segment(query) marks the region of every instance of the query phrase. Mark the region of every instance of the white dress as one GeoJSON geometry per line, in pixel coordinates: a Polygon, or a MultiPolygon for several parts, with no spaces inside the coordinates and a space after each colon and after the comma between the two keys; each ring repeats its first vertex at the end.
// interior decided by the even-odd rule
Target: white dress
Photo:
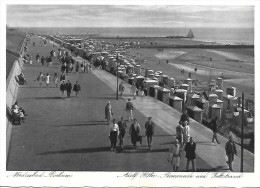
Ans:
{"type": "Polygon", "coordinates": [[[50,82],[50,76],[48,76],[50,75],[46,76],[46,83],[49,84],[50,82]]]}

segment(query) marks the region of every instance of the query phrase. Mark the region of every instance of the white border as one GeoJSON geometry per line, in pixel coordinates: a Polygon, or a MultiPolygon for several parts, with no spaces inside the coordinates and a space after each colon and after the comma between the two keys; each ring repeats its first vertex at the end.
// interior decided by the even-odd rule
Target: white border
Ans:
{"type": "MultiPolygon", "coordinates": [[[[205,179],[163,179],[158,178],[136,179],[132,180],[125,178],[116,178],[116,176],[124,174],[121,172],[68,172],[68,174],[72,174],[74,178],[15,178],[5,177],[12,172],[5,172],[6,164],[6,146],[5,141],[6,135],[5,126],[6,128],[5,109],[5,100],[0,100],[1,112],[0,141],[1,145],[0,150],[0,186],[35,186],[39,187],[46,186],[81,187],[85,186],[102,187],[110,186],[113,187],[145,186],[150,187],[169,187],[176,186],[195,187],[202,186],[209,187],[213,186],[238,187],[260,187],[260,164],[259,145],[260,141],[259,134],[260,133],[259,126],[259,119],[257,116],[260,111],[258,96],[260,96],[259,92],[260,90],[258,82],[259,77],[255,76],[255,97],[256,103],[255,107],[256,109],[255,113],[256,117],[255,126],[255,134],[256,132],[255,141],[255,173],[244,173],[242,178],[236,179],[213,179],[209,178],[205,179]]],[[[260,60],[259,55],[259,44],[260,40],[259,36],[260,32],[259,28],[260,8],[260,2],[257,0],[245,1],[247,0],[239,1],[232,0],[220,1],[200,1],[195,0],[177,1],[171,1],[163,0],[157,1],[145,0],[139,1],[135,0],[117,1],[85,0],[87,1],[73,0],[75,1],[67,0],[57,0],[53,1],[47,0],[25,0],[21,1],[17,0],[8,0],[8,2],[2,0],[0,6],[1,15],[0,17],[1,37],[0,58],[1,56],[0,70],[4,72],[1,75],[1,96],[5,96],[5,72],[5,51],[6,47],[5,45],[6,35],[5,31],[6,19],[6,4],[67,4],[110,5],[118,4],[119,5],[219,5],[242,6],[251,5],[255,6],[255,74],[259,69],[260,60]]]]}

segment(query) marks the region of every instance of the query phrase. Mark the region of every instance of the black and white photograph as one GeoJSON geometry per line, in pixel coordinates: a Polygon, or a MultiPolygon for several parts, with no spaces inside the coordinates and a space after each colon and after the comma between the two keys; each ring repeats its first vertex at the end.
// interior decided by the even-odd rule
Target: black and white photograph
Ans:
{"type": "MultiPolygon", "coordinates": [[[[257,72],[256,63],[259,58],[259,35],[259,3],[242,1],[225,3],[184,4],[150,1],[154,3],[141,3],[136,1],[124,3],[116,1],[89,3],[82,1],[49,2],[39,1],[6,1],[1,8],[1,50],[2,61],[1,69],[6,76],[0,80],[7,85],[3,93],[7,98],[1,102],[1,109],[5,107],[1,116],[1,160],[1,170],[6,182],[23,180],[23,185],[30,185],[28,181],[47,178],[66,178],[71,180],[79,175],[100,173],[114,181],[108,184],[100,178],[95,179],[97,186],[144,186],[151,187],[163,185],[158,180],[165,181],[165,186],[174,186],[179,176],[182,186],[217,186],[210,181],[218,181],[223,186],[260,185],[260,181],[255,179],[244,184],[238,184],[251,176],[255,178],[259,171],[259,162],[257,122],[257,72]],[[118,184],[125,178],[128,184],[118,184]]],[[[66,186],[65,182],[59,180],[55,185],[66,186]]],[[[82,186],[93,185],[82,179],[82,186]]],[[[85,176],[91,182],[95,181],[89,176],[85,176]]]]}

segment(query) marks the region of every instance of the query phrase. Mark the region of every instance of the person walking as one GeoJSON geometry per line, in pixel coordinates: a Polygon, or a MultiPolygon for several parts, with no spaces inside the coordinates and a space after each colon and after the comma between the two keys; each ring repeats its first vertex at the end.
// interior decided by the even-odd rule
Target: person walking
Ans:
{"type": "Polygon", "coordinates": [[[65,81],[65,75],[62,71],[62,74],[60,76],[60,82],[65,81]]]}
{"type": "Polygon", "coordinates": [[[213,133],[212,141],[213,143],[215,139],[217,143],[220,144],[220,142],[218,140],[217,136],[218,122],[218,117],[216,116],[210,123],[213,133]]]}
{"type": "Polygon", "coordinates": [[[39,83],[40,88],[42,85],[42,81],[44,81],[44,76],[42,72],[41,71],[37,77],[37,80],[39,83]]]}
{"type": "Polygon", "coordinates": [[[111,144],[111,151],[115,151],[116,150],[117,138],[119,134],[119,128],[117,124],[115,123],[115,119],[113,119],[113,123],[109,126],[109,136],[111,144]]]}
{"type": "Polygon", "coordinates": [[[125,89],[123,83],[123,81],[122,81],[119,86],[119,89],[121,98],[122,98],[124,89],[125,89]]]}
{"type": "Polygon", "coordinates": [[[228,164],[230,172],[231,171],[233,171],[232,164],[234,159],[234,155],[237,155],[237,152],[235,144],[233,140],[233,138],[231,134],[229,137],[229,141],[227,142],[225,146],[226,156],[228,157],[228,161],[226,163],[228,164]]]}
{"type": "Polygon", "coordinates": [[[46,83],[46,87],[49,87],[50,80],[50,76],[47,72],[45,79],[46,83]]]}
{"type": "Polygon", "coordinates": [[[194,141],[193,137],[190,137],[189,142],[185,145],[185,149],[187,161],[186,166],[186,170],[189,171],[189,165],[191,161],[192,164],[192,171],[195,172],[196,172],[196,159],[195,161],[196,157],[196,143],[194,141]]]}
{"type": "Polygon", "coordinates": [[[126,122],[123,118],[123,116],[122,116],[120,121],[118,121],[119,131],[119,145],[121,148],[122,150],[124,147],[124,142],[123,144],[125,133],[125,131],[127,127],[126,122]]]}
{"type": "Polygon", "coordinates": [[[129,133],[131,137],[131,141],[133,145],[133,146],[136,150],[137,146],[136,144],[139,140],[140,144],[142,144],[142,136],[140,136],[141,132],[141,128],[139,124],[135,118],[134,121],[131,125],[129,131],[129,133]]]}
{"type": "Polygon", "coordinates": [[[131,89],[131,93],[130,93],[133,97],[134,100],[136,97],[136,86],[134,82],[133,81],[131,89]]]}
{"type": "Polygon", "coordinates": [[[181,147],[183,146],[183,128],[181,124],[179,122],[179,124],[176,128],[176,139],[178,140],[181,147]]]}
{"type": "Polygon", "coordinates": [[[129,97],[127,104],[126,102],[126,107],[127,117],[128,121],[134,120],[133,119],[133,105],[130,98],[129,97]]]}
{"type": "Polygon", "coordinates": [[[54,84],[57,89],[58,86],[58,82],[59,78],[57,74],[58,73],[55,73],[53,79],[54,84]]]}
{"type": "Polygon", "coordinates": [[[173,144],[171,148],[169,148],[169,151],[168,162],[170,162],[173,168],[173,171],[176,172],[179,170],[179,166],[181,157],[181,147],[179,143],[178,139],[175,139],[173,144]]]}
{"type": "Polygon", "coordinates": [[[66,84],[67,96],[69,98],[70,98],[71,90],[72,90],[72,86],[69,80],[68,81],[66,84]]]}
{"type": "Polygon", "coordinates": [[[143,87],[144,95],[147,96],[148,94],[148,87],[146,82],[143,82],[143,87]]]}
{"type": "Polygon", "coordinates": [[[63,79],[60,85],[60,89],[63,100],[64,98],[64,93],[66,89],[65,79],[64,81],[63,79]]]}
{"type": "Polygon", "coordinates": [[[154,125],[155,127],[154,122],[150,119],[152,119],[152,117],[148,117],[148,121],[145,123],[145,127],[146,131],[145,134],[146,132],[148,146],[149,150],[151,150],[152,144],[152,138],[154,134],[154,125]]]}
{"type": "Polygon", "coordinates": [[[79,62],[76,63],[76,68],[75,68],[77,75],[79,71],[79,62]]]}
{"type": "Polygon", "coordinates": [[[184,145],[189,141],[190,135],[190,128],[187,121],[184,121],[183,124],[184,125],[183,130],[183,145],[184,145]]]}
{"type": "Polygon", "coordinates": [[[41,63],[43,67],[44,65],[44,63],[45,59],[42,55],[41,59],[41,63]]]}
{"type": "Polygon", "coordinates": [[[110,120],[111,119],[113,115],[112,111],[112,107],[110,103],[110,101],[108,101],[107,105],[105,107],[105,119],[107,119],[107,123],[109,126],[110,120]]]}
{"type": "Polygon", "coordinates": [[[182,124],[184,123],[182,122],[187,121],[187,125],[188,124],[190,123],[188,113],[187,115],[187,111],[186,108],[180,118],[180,122],[179,120],[180,124],[184,125],[182,124]]]}
{"type": "Polygon", "coordinates": [[[77,80],[73,87],[73,92],[74,90],[77,98],[78,98],[78,94],[81,89],[81,87],[78,83],[78,82],[77,80]]]}

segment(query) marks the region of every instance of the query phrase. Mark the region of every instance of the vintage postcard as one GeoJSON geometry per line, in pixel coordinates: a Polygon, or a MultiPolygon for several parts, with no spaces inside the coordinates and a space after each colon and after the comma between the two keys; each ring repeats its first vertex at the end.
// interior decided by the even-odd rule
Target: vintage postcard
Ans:
{"type": "Polygon", "coordinates": [[[7,87],[2,87],[1,114],[1,163],[0,186],[7,187],[135,187],[214,187],[220,186],[235,187],[239,186],[254,187],[260,186],[259,173],[259,111],[257,107],[259,93],[257,72],[259,68],[259,1],[253,1],[184,1],[96,1],[19,1],[14,0],[1,2],[1,82],[7,87]]]}

